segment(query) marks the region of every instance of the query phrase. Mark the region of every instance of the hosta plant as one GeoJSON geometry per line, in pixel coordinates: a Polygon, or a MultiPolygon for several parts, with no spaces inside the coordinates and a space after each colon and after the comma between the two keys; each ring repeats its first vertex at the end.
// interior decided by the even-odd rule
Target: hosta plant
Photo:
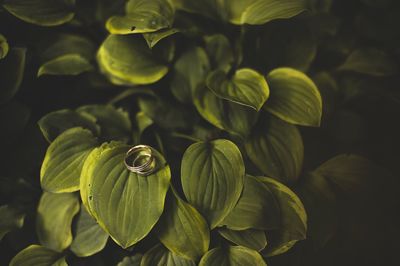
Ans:
{"type": "MultiPolygon", "coordinates": [[[[315,142],[324,126],[342,141],[331,116],[337,106],[359,96],[358,85],[368,79],[391,77],[398,73],[397,63],[379,46],[359,47],[347,39],[337,44],[328,40],[339,41],[341,16],[331,11],[335,1],[295,0],[202,0],[3,0],[0,17],[17,28],[13,34],[9,29],[0,35],[1,114],[7,113],[9,143],[5,148],[13,154],[2,175],[0,238],[11,242],[14,252],[9,258],[11,266],[28,265],[168,265],[279,265],[279,258],[291,252],[304,242],[317,249],[325,246],[335,236],[337,200],[364,190],[369,176],[381,170],[360,155],[332,153],[328,159],[323,146],[315,142]],[[38,92],[23,94],[27,85],[38,92]],[[21,133],[30,141],[17,143],[21,133]],[[340,91],[338,83],[353,89],[340,91]],[[18,232],[22,231],[26,237],[18,242],[18,232]],[[131,148],[137,146],[138,152],[130,154],[131,148]]],[[[360,5],[373,8],[376,1],[363,1],[360,5]]]]}

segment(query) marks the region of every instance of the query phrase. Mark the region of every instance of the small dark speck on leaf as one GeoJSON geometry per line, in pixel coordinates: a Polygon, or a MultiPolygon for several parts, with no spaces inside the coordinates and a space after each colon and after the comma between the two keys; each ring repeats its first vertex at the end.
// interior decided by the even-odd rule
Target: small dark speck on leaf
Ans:
{"type": "Polygon", "coordinates": [[[136,26],[132,26],[131,29],[131,31],[134,31],[136,28],[136,26]]]}
{"type": "Polygon", "coordinates": [[[89,196],[89,200],[92,200],[93,197],[91,196],[89,196]]]}

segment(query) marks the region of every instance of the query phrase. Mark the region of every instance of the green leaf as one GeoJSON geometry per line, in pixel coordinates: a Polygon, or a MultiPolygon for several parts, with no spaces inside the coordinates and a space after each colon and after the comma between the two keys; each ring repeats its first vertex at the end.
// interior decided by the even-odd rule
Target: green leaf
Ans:
{"type": "Polygon", "coordinates": [[[176,9],[179,9],[192,13],[200,14],[209,18],[215,19],[219,17],[216,1],[212,0],[194,1],[196,0],[171,0],[176,9]]]}
{"type": "Polygon", "coordinates": [[[242,246],[259,251],[263,250],[266,247],[267,243],[267,239],[264,231],[262,230],[250,229],[240,231],[236,231],[225,228],[222,228],[218,230],[219,234],[223,236],[226,239],[237,245],[242,246]]]}
{"type": "Polygon", "coordinates": [[[229,229],[238,230],[245,230],[250,228],[263,230],[279,228],[280,222],[280,212],[278,203],[274,196],[268,187],[250,175],[246,175],[244,179],[244,188],[242,194],[233,210],[225,218],[220,225],[226,225],[229,229]]]}
{"type": "Polygon", "coordinates": [[[307,211],[308,217],[308,221],[307,239],[311,241],[316,248],[323,248],[335,235],[338,223],[338,218],[336,196],[331,186],[326,178],[314,172],[313,172],[305,176],[297,191],[307,211]]]}
{"type": "Polygon", "coordinates": [[[114,83],[118,85],[124,85],[147,84],[153,83],[159,80],[167,74],[168,68],[159,57],[158,57],[148,48],[146,43],[141,36],[131,35],[127,36],[113,35],[109,35],[102,44],[99,49],[97,55],[97,60],[101,71],[114,83]]]}
{"type": "Polygon", "coordinates": [[[221,34],[216,34],[212,35],[204,37],[205,44],[205,48],[210,59],[212,69],[221,69],[225,71],[229,71],[231,67],[234,62],[234,57],[231,45],[227,37],[221,34]]]}
{"type": "Polygon", "coordinates": [[[39,245],[31,245],[19,252],[11,261],[9,266],[47,266],[51,265],[60,266],[67,266],[65,259],[62,254],[41,246],[39,245]]]}
{"type": "Polygon", "coordinates": [[[159,244],[154,247],[145,253],[142,259],[141,266],[193,266],[197,265],[193,262],[195,261],[188,260],[177,255],[173,253],[160,244],[159,244]]]}
{"type": "Polygon", "coordinates": [[[375,48],[362,48],[354,51],[350,54],[344,63],[340,66],[338,70],[343,71],[347,71],[359,73],[377,77],[389,76],[394,75],[398,72],[398,67],[395,61],[388,55],[384,52],[375,48]]]}
{"type": "Polygon", "coordinates": [[[94,147],[97,146],[97,140],[89,130],[81,128],[72,128],[65,131],[52,142],[48,148],[41,168],[40,177],[41,185],[44,190],[55,193],[70,192],[79,190],[80,176],[84,161],[94,147]]]}
{"type": "Polygon", "coordinates": [[[229,0],[224,3],[225,11],[228,15],[230,23],[242,25],[243,24],[260,25],[276,19],[285,19],[293,17],[306,10],[306,1],[302,0],[245,0],[239,1],[233,0],[229,0]]]}
{"type": "Polygon", "coordinates": [[[1,34],[0,35],[0,60],[5,58],[7,55],[9,50],[9,46],[6,38],[1,34]]]}
{"type": "Polygon", "coordinates": [[[62,34],[57,36],[41,55],[41,61],[42,63],[38,71],[38,76],[45,75],[77,75],[93,69],[91,62],[95,54],[95,45],[88,39],[78,35],[66,34],[62,34]]]}
{"type": "Polygon", "coordinates": [[[67,193],[55,194],[44,191],[38,205],[36,221],[36,228],[39,240],[42,245],[53,250],[60,252],[69,247],[73,239],[71,228],[72,221],[74,217],[79,211],[80,206],[77,195],[72,193],[67,193]]]}
{"type": "Polygon", "coordinates": [[[222,70],[216,70],[208,75],[207,80],[207,86],[219,97],[242,105],[247,106],[259,111],[269,97],[269,87],[264,77],[254,70],[248,68],[244,68],[236,71],[232,77],[228,77],[226,73],[222,70]]]}
{"type": "Polygon", "coordinates": [[[73,19],[74,15],[73,11],[75,4],[75,0],[60,0],[56,1],[52,0],[4,0],[3,3],[3,7],[9,12],[20,19],[26,22],[42,26],[55,26],[63,24],[73,19]]]}
{"type": "Polygon", "coordinates": [[[96,118],[90,114],[84,113],[79,113],[75,111],[67,109],[64,109],[52,112],[47,114],[38,121],[38,124],[42,133],[46,139],[50,143],[55,139],[62,133],[68,129],[76,127],[82,127],[90,130],[96,136],[100,134],[100,127],[96,123],[96,118]]]}
{"type": "Polygon", "coordinates": [[[262,252],[267,256],[273,256],[281,254],[289,250],[297,241],[306,239],[307,225],[307,215],[302,203],[295,193],[286,186],[271,178],[263,177],[259,177],[260,181],[267,185],[275,197],[281,210],[281,221],[280,228],[277,230],[267,232],[269,243],[267,249],[262,252]]]}
{"type": "Polygon", "coordinates": [[[134,256],[128,257],[124,257],[122,261],[117,264],[117,266],[139,266],[141,265],[141,261],[143,256],[140,254],[135,254],[134,256]]]}
{"type": "Polygon", "coordinates": [[[12,99],[18,91],[23,79],[25,64],[26,48],[13,48],[9,50],[7,57],[0,61],[0,79],[2,82],[2,87],[0,91],[0,105],[12,99]]]}
{"type": "Polygon", "coordinates": [[[267,79],[271,92],[269,100],[264,106],[266,110],[283,120],[289,123],[306,126],[319,126],[321,121],[322,111],[322,100],[318,89],[312,80],[308,76],[301,72],[290,68],[279,68],[273,70],[268,74],[267,79]]]}
{"type": "Polygon", "coordinates": [[[299,176],[302,169],[304,153],[304,148],[302,138],[300,133],[296,126],[288,124],[280,119],[271,116],[266,119],[262,117],[250,136],[246,139],[245,146],[246,152],[252,162],[261,170],[264,175],[272,177],[286,183],[295,181],[299,176]]]}
{"type": "Polygon", "coordinates": [[[244,163],[240,151],[236,145],[228,140],[221,139],[210,142],[199,142],[191,145],[185,152],[183,156],[181,168],[181,178],[183,190],[188,201],[203,214],[212,229],[219,225],[223,220],[235,206],[239,198],[243,188],[243,180],[245,172],[244,163]]]}
{"type": "Polygon", "coordinates": [[[174,253],[182,257],[195,261],[203,255],[208,250],[210,239],[210,232],[206,221],[196,209],[189,204],[180,199],[176,192],[172,188],[172,193],[168,194],[164,213],[160,219],[157,234],[162,244],[174,253]]]}
{"type": "Polygon", "coordinates": [[[80,214],[79,214],[76,226],[76,232],[72,243],[70,249],[76,256],[81,257],[86,257],[91,256],[103,250],[106,244],[108,239],[108,235],[97,223],[88,213],[85,208],[81,208],[80,214]]]}
{"type": "Polygon", "coordinates": [[[199,47],[193,47],[183,53],[177,60],[174,65],[172,81],[171,82],[171,90],[175,97],[180,101],[184,103],[188,103],[192,102],[193,93],[196,89],[204,80],[207,74],[210,69],[210,64],[206,53],[203,48],[199,47]]]}
{"type": "Polygon", "coordinates": [[[119,108],[118,109],[111,105],[86,105],[78,108],[76,111],[82,115],[89,115],[95,117],[98,125],[100,125],[101,131],[101,135],[102,139],[107,140],[119,140],[124,142],[128,142],[131,137],[132,125],[129,117],[129,113],[119,108]]]}
{"type": "Polygon", "coordinates": [[[169,28],[171,29],[162,29],[155,32],[144,33],[143,36],[145,39],[149,48],[153,48],[157,43],[163,39],[172,35],[179,32],[179,30],[174,28],[169,28]]]}
{"type": "Polygon", "coordinates": [[[152,32],[171,27],[173,22],[174,14],[174,9],[168,0],[130,0],[126,3],[125,12],[126,12],[125,16],[113,16],[107,20],[106,27],[109,32],[113,34],[122,34],[145,33],[152,32]]]}
{"type": "Polygon", "coordinates": [[[231,246],[224,248],[219,247],[211,250],[206,253],[202,258],[198,266],[209,266],[232,265],[243,265],[262,266],[266,266],[265,262],[261,256],[257,251],[244,247],[240,246],[231,246]]]}
{"type": "Polygon", "coordinates": [[[201,116],[216,127],[237,135],[244,137],[248,135],[257,120],[257,112],[251,109],[241,105],[218,98],[214,93],[205,86],[198,86],[194,95],[194,103],[201,116]]]}
{"type": "Polygon", "coordinates": [[[155,225],[163,212],[165,197],[168,189],[171,176],[169,167],[160,153],[153,149],[157,167],[157,171],[147,176],[140,175],[129,171],[124,164],[125,154],[130,147],[116,141],[109,144],[104,144],[100,147],[93,150],[88,157],[85,162],[81,176],[81,198],[88,211],[97,221],[102,228],[122,247],[126,248],[136,243],[145,237],[155,225]]]}
{"type": "Polygon", "coordinates": [[[315,173],[324,177],[328,179],[331,183],[335,184],[338,188],[345,192],[349,194],[361,190],[367,186],[371,184],[372,178],[382,173],[382,170],[369,160],[360,156],[351,154],[343,154],[335,157],[329,160],[318,167],[314,172],[315,173]]]}
{"type": "Polygon", "coordinates": [[[0,242],[7,233],[16,229],[22,228],[23,224],[24,224],[25,214],[23,213],[19,210],[8,205],[4,205],[0,206],[0,217],[2,217],[0,221],[0,242]]]}

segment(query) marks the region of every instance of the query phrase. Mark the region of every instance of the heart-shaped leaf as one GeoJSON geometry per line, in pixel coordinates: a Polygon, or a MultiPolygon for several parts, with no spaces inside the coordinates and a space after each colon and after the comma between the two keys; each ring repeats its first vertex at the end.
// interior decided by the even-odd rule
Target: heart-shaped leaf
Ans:
{"type": "Polygon", "coordinates": [[[0,35],[0,60],[5,58],[7,55],[9,50],[9,46],[6,38],[1,34],[0,35]]]}
{"type": "Polygon", "coordinates": [[[182,54],[174,64],[174,68],[173,77],[171,83],[171,89],[173,94],[179,101],[188,103],[192,102],[193,94],[198,85],[202,83],[210,69],[210,64],[206,53],[203,48],[199,47],[193,47],[182,54]]]}
{"type": "Polygon", "coordinates": [[[173,253],[160,244],[158,244],[147,252],[145,253],[143,257],[140,265],[143,266],[194,266],[196,265],[194,261],[183,258],[173,253]]]}
{"type": "Polygon", "coordinates": [[[242,194],[233,210],[225,218],[220,225],[226,225],[229,229],[238,230],[245,230],[250,228],[263,230],[270,229],[275,229],[279,227],[280,219],[280,212],[278,203],[272,193],[267,186],[260,182],[255,178],[247,174],[244,179],[244,188],[242,194]]]}
{"type": "Polygon", "coordinates": [[[240,231],[236,231],[225,228],[222,228],[218,230],[219,234],[223,236],[226,239],[237,245],[242,246],[259,251],[263,250],[266,246],[267,244],[267,240],[265,232],[263,230],[249,229],[240,231]]]}
{"type": "Polygon", "coordinates": [[[131,35],[127,36],[115,35],[109,35],[99,48],[97,55],[97,60],[100,68],[103,73],[108,76],[110,80],[118,85],[147,84],[153,83],[165,76],[168,71],[168,67],[164,64],[162,59],[159,58],[148,48],[146,43],[142,36],[131,35]]]}
{"type": "Polygon", "coordinates": [[[243,188],[243,180],[245,172],[244,163],[240,151],[236,145],[230,141],[221,139],[210,142],[199,142],[192,145],[186,150],[183,156],[181,168],[181,177],[183,190],[188,201],[205,216],[212,229],[219,225],[235,206],[239,198],[243,188]]]}
{"type": "Polygon", "coordinates": [[[90,114],[84,113],[79,113],[75,111],[67,109],[64,109],[52,112],[47,114],[38,121],[39,128],[47,141],[51,143],[55,139],[62,133],[68,129],[76,127],[80,127],[88,129],[95,135],[99,135],[100,131],[100,127],[96,123],[96,118],[90,114]]]}
{"type": "Polygon", "coordinates": [[[174,14],[174,8],[168,0],[130,0],[126,3],[125,12],[126,12],[125,16],[113,16],[107,20],[106,27],[111,34],[122,34],[143,33],[154,32],[162,29],[171,27],[173,22],[174,14]]]}
{"type": "Polygon", "coordinates": [[[3,3],[4,8],[12,14],[22,20],[29,23],[36,24],[42,26],[54,26],[63,24],[73,19],[74,15],[73,9],[75,5],[75,0],[60,0],[56,1],[52,0],[4,0],[3,3]]]}
{"type": "Polygon", "coordinates": [[[12,260],[9,265],[12,266],[35,266],[41,265],[64,266],[68,266],[62,254],[41,246],[39,245],[31,245],[19,252],[12,260]]]}
{"type": "Polygon", "coordinates": [[[91,40],[78,35],[66,34],[61,34],[56,37],[40,56],[42,63],[38,71],[38,76],[45,75],[77,75],[92,69],[91,61],[94,57],[95,53],[95,47],[91,40]]]}
{"type": "Polygon", "coordinates": [[[267,266],[261,255],[256,251],[245,247],[239,246],[230,246],[226,248],[217,247],[211,250],[206,253],[202,258],[198,266],[209,266],[232,265],[242,265],[263,266],[267,266]]]}
{"type": "Polygon", "coordinates": [[[41,168],[40,179],[42,188],[47,191],[57,193],[79,191],[80,175],[84,161],[94,147],[97,146],[97,140],[89,130],[77,127],[66,130],[53,141],[48,148],[41,168]]]}
{"type": "Polygon", "coordinates": [[[79,211],[80,206],[78,198],[76,194],[68,193],[52,194],[54,193],[44,192],[39,202],[36,220],[36,227],[39,240],[42,245],[53,250],[60,252],[69,247],[73,239],[71,228],[72,220],[79,211]]]}
{"type": "Polygon", "coordinates": [[[0,61],[0,78],[2,81],[2,87],[0,91],[0,105],[12,99],[18,91],[19,88],[22,82],[24,72],[25,68],[25,62],[26,48],[13,48],[9,50],[7,57],[0,61]]]}
{"type": "Polygon", "coordinates": [[[340,71],[347,71],[359,73],[378,77],[394,75],[398,72],[398,67],[393,59],[383,51],[373,48],[364,48],[353,51],[346,60],[339,68],[340,71]]]}
{"type": "Polygon", "coordinates": [[[214,93],[205,86],[198,86],[194,95],[194,103],[198,111],[203,118],[215,126],[219,128],[240,136],[243,137],[247,136],[250,132],[257,119],[257,113],[256,111],[241,105],[218,98],[214,93]]]}
{"type": "Polygon", "coordinates": [[[272,20],[279,19],[284,19],[292,17],[306,10],[307,1],[303,0],[244,0],[240,1],[232,0],[228,0],[226,4],[224,1],[225,12],[229,15],[229,19],[231,23],[238,24],[245,24],[258,25],[266,23],[272,20]]]}
{"type": "Polygon", "coordinates": [[[169,250],[182,257],[195,261],[203,255],[208,250],[210,239],[209,229],[206,221],[196,209],[189,204],[180,199],[176,192],[172,188],[172,193],[169,193],[164,213],[160,219],[157,232],[160,240],[169,250]]]}
{"type": "Polygon", "coordinates": [[[9,232],[16,229],[20,228],[24,225],[25,214],[19,210],[8,205],[4,205],[0,206],[0,217],[3,217],[0,221],[0,242],[4,236],[9,232]]]}
{"type": "Polygon", "coordinates": [[[209,56],[212,69],[221,69],[225,71],[229,71],[231,67],[234,62],[234,57],[231,45],[227,37],[221,34],[216,34],[208,36],[204,37],[205,44],[205,48],[209,56]]]}
{"type": "Polygon", "coordinates": [[[227,77],[226,73],[222,70],[217,70],[211,73],[207,78],[207,86],[219,97],[242,105],[247,106],[259,111],[269,97],[269,87],[264,77],[254,70],[248,68],[244,68],[236,71],[232,77],[227,77]]]}
{"type": "Polygon", "coordinates": [[[88,213],[85,208],[82,207],[77,221],[76,228],[76,232],[72,243],[70,249],[76,256],[81,257],[85,257],[90,256],[99,252],[104,249],[108,239],[108,235],[97,223],[88,213]]]}
{"type": "Polygon", "coordinates": [[[101,130],[101,135],[102,139],[107,140],[117,140],[125,142],[128,142],[131,136],[132,125],[129,117],[129,113],[122,109],[118,109],[111,105],[85,105],[87,106],[82,106],[77,109],[77,112],[84,116],[89,115],[95,118],[98,125],[99,123],[101,130]]]}
{"type": "Polygon", "coordinates": [[[266,110],[283,120],[289,123],[307,126],[319,126],[321,121],[322,111],[322,99],[317,87],[309,77],[303,73],[294,69],[288,68],[278,68],[268,73],[267,80],[271,91],[269,100],[264,106],[266,110]]]}
{"type": "Polygon", "coordinates": [[[296,194],[286,186],[271,178],[263,177],[259,177],[260,181],[266,184],[275,197],[281,210],[281,221],[279,229],[277,230],[267,232],[269,243],[267,249],[262,252],[267,256],[273,256],[281,254],[289,250],[298,241],[306,238],[307,228],[307,215],[302,203],[296,194]]]}
{"type": "Polygon", "coordinates": [[[246,152],[253,163],[266,175],[274,178],[280,180],[285,183],[295,181],[300,175],[302,168],[304,153],[304,148],[302,138],[299,131],[296,126],[288,124],[280,119],[273,117],[268,117],[266,120],[264,117],[260,117],[260,121],[254,128],[253,132],[247,139],[245,145],[246,152]]]}
{"type": "Polygon", "coordinates": [[[85,161],[81,176],[81,198],[89,213],[94,216],[101,227],[122,247],[126,248],[136,243],[145,237],[154,226],[162,214],[164,207],[164,203],[171,176],[169,167],[160,153],[154,150],[155,162],[158,167],[156,171],[148,176],[144,176],[130,171],[125,167],[124,162],[125,154],[128,150],[129,146],[116,142],[111,142],[93,150],[85,161]]]}

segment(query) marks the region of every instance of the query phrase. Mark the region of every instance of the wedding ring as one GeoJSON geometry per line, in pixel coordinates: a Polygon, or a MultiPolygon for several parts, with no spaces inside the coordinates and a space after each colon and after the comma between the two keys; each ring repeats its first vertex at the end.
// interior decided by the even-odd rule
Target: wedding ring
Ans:
{"type": "Polygon", "coordinates": [[[128,150],[125,156],[124,162],[127,169],[132,172],[135,173],[146,176],[154,172],[156,165],[156,160],[151,147],[146,145],[138,145],[133,147],[128,150]]]}

